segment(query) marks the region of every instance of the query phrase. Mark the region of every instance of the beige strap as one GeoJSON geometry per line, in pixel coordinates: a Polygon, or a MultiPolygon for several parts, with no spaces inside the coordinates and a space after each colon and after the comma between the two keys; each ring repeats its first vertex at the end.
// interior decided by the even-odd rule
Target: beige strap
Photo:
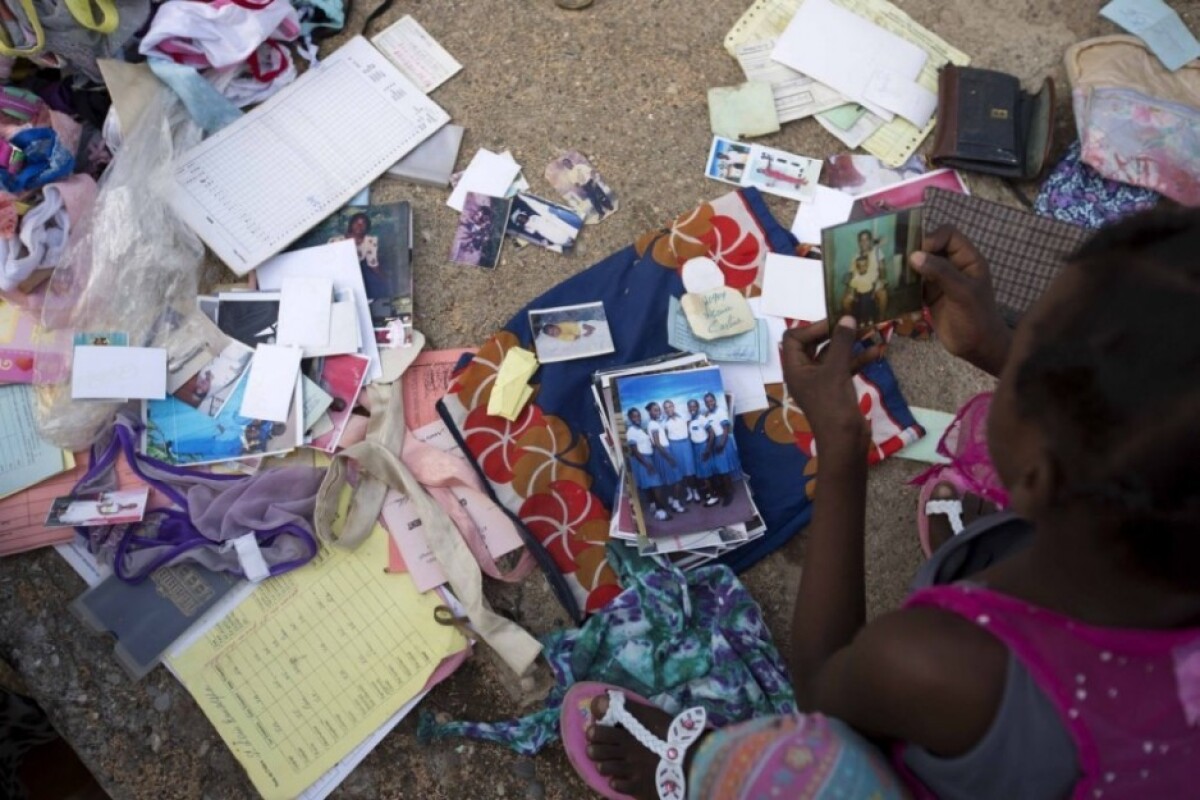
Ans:
{"type": "Polygon", "coordinates": [[[390,385],[371,384],[367,389],[372,413],[366,439],[335,455],[318,493],[314,522],[317,533],[324,541],[348,548],[361,544],[377,524],[385,495],[390,488],[408,496],[423,527],[428,544],[477,633],[520,678],[528,677],[541,650],[538,641],[514,622],[495,613],[488,604],[482,590],[482,575],[479,565],[447,515],[395,454],[401,452],[405,430],[403,418],[402,382],[397,381],[390,385]],[[339,533],[334,531],[338,504],[351,462],[357,465],[359,474],[348,511],[339,533]]]}

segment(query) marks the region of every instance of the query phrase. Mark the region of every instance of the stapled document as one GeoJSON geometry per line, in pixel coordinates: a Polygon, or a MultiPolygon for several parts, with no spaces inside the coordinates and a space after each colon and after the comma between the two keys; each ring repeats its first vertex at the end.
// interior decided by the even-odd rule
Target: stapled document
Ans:
{"type": "Polygon", "coordinates": [[[166,397],[167,369],[167,351],[162,348],[95,346],[75,346],[71,372],[72,398],[118,400],[141,399],[162,399],[166,397]]]}

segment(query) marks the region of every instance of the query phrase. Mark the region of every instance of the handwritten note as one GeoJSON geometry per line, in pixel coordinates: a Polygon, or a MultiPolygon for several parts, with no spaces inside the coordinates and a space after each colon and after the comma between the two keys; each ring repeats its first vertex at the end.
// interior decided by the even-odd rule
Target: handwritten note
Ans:
{"type": "Polygon", "coordinates": [[[681,305],[694,334],[701,339],[710,340],[744,333],[755,328],[754,318],[743,295],[728,287],[722,287],[702,294],[688,293],[682,296],[681,305]]]}
{"type": "Polygon", "coordinates": [[[436,595],[420,595],[407,575],[386,574],[378,568],[387,556],[387,537],[376,532],[354,552],[326,547],[312,563],[289,574],[263,582],[224,619],[170,663],[266,799],[298,796],[422,690],[442,660],[467,646],[458,630],[435,623],[432,610],[443,601],[436,595]]]}

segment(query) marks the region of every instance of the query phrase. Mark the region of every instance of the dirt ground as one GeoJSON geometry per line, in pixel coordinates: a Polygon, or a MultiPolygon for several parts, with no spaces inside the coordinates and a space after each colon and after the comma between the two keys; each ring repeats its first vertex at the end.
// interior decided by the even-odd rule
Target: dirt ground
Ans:
{"type": "MultiPolygon", "coordinates": [[[[456,215],[444,206],[445,191],[381,181],[373,187],[373,201],[410,200],[415,210],[416,317],[433,348],[477,345],[533,297],[701,201],[719,196],[728,188],[702,177],[710,139],[706,90],[742,81],[741,71],[720,43],[749,0],[598,0],[585,11],[562,11],[549,0],[399,0],[371,32],[404,14],[413,14],[464,66],[464,70],[432,95],[466,131],[460,164],[479,147],[512,151],[536,194],[550,194],[541,169],[560,150],[575,148],[589,155],[620,196],[620,213],[585,231],[574,254],[563,257],[534,248],[506,249],[500,267],[492,272],[451,265],[447,258],[456,215]]],[[[164,668],[134,685],[118,668],[108,639],[85,632],[66,608],[84,585],[52,550],[0,560],[0,652],[13,663],[48,713],[114,798],[253,798],[253,787],[200,710],[164,668]]],[[[415,739],[415,715],[400,724],[334,794],[339,798],[579,798],[587,795],[557,744],[534,758],[521,758],[498,746],[461,741],[422,746],[415,739]]],[[[910,15],[970,55],[974,65],[1012,72],[1030,87],[1049,74],[1059,82],[1059,151],[1075,136],[1061,57],[1072,42],[1116,30],[1097,15],[1101,0],[894,0],[910,15]]],[[[877,613],[897,606],[920,559],[915,530],[916,490],[907,484],[921,465],[894,459],[871,470],[868,504],[867,559],[870,612],[877,613]]],[[[937,344],[900,341],[889,352],[907,399],[913,404],[951,411],[990,382],[985,376],[947,357],[937,344]]],[[[430,695],[424,706],[453,718],[501,719],[520,712],[486,661],[476,658],[430,695]]],[[[790,611],[803,561],[803,541],[798,539],[743,576],[780,643],[790,635],[790,611]]],[[[515,587],[488,587],[494,606],[537,633],[568,623],[539,574],[515,587]]],[[[800,121],[757,142],[819,158],[844,149],[813,121],[800,121]]],[[[1015,202],[998,182],[972,177],[971,188],[978,195],[1015,202]]],[[[1173,2],[1193,29],[1200,29],[1200,2],[1173,2]]],[[[784,224],[791,224],[795,204],[769,197],[770,208],[784,224]]],[[[358,32],[373,3],[355,6],[347,31],[358,32]]],[[[344,145],[353,147],[356,121],[346,118],[344,145]]]]}

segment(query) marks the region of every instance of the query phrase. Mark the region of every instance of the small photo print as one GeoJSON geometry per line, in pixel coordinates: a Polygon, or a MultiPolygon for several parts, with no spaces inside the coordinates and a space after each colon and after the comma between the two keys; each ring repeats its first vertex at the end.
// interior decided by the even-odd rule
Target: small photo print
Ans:
{"type": "Polygon", "coordinates": [[[828,228],[823,231],[822,251],[827,306],[831,320],[843,314],[853,314],[860,327],[868,327],[922,309],[922,288],[919,276],[909,267],[908,256],[920,247],[922,232],[922,208],[914,208],[828,228]]]}
{"type": "Polygon", "coordinates": [[[215,417],[222,409],[226,400],[248,367],[254,352],[239,341],[231,341],[221,353],[180,386],[172,395],[184,403],[211,417],[215,417]]]}
{"type": "Polygon", "coordinates": [[[311,446],[329,453],[334,452],[349,421],[359,396],[370,361],[366,356],[352,354],[313,359],[310,363],[306,375],[333,399],[326,412],[333,426],[331,430],[314,437],[311,446]]]}
{"type": "Polygon", "coordinates": [[[545,169],[544,175],[547,180],[586,224],[598,223],[616,211],[619,206],[616,195],[587,158],[576,150],[571,150],[551,161],[545,169]]]}
{"type": "Polygon", "coordinates": [[[58,527],[78,526],[87,527],[139,523],[144,517],[149,496],[149,488],[132,490],[103,492],[54,498],[45,527],[58,527]]]}
{"type": "Polygon", "coordinates": [[[491,269],[498,265],[508,220],[508,211],[512,202],[511,198],[497,198],[468,191],[452,243],[450,260],[457,263],[491,269]]]}
{"type": "Polygon", "coordinates": [[[969,190],[958,173],[951,169],[941,169],[900,182],[876,191],[858,197],[851,207],[849,220],[859,220],[922,205],[925,190],[932,187],[962,194],[969,194],[969,190]]]}
{"type": "Polygon", "coordinates": [[[876,191],[906,180],[921,176],[926,170],[924,156],[914,155],[900,167],[892,168],[887,166],[875,156],[860,154],[842,153],[826,157],[820,180],[822,185],[856,196],[876,191]]]}
{"type": "Polygon", "coordinates": [[[742,185],[750,158],[751,150],[751,145],[717,136],[714,139],[710,151],[706,173],[707,177],[720,181],[737,185],[742,185]]]}
{"type": "Polygon", "coordinates": [[[513,200],[508,217],[507,233],[519,240],[534,244],[557,253],[563,253],[573,247],[584,223],[582,217],[563,205],[556,204],[526,193],[518,193],[513,200]]]}
{"type": "Polygon", "coordinates": [[[256,292],[235,292],[219,294],[216,321],[219,329],[227,335],[251,348],[255,348],[259,344],[274,344],[276,340],[280,300],[278,293],[256,292]]]}
{"type": "Polygon", "coordinates": [[[799,201],[806,201],[813,198],[822,166],[822,161],[795,155],[771,148],[754,146],[742,185],[754,186],[763,191],[799,201]]]}
{"type": "Polygon", "coordinates": [[[549,363],[586,358],[614,352],[614,346],[603,303],[597,302],[578,305],[530,311],[529,316],[533,339],[538,359],[542,363],[549,363]]]}

